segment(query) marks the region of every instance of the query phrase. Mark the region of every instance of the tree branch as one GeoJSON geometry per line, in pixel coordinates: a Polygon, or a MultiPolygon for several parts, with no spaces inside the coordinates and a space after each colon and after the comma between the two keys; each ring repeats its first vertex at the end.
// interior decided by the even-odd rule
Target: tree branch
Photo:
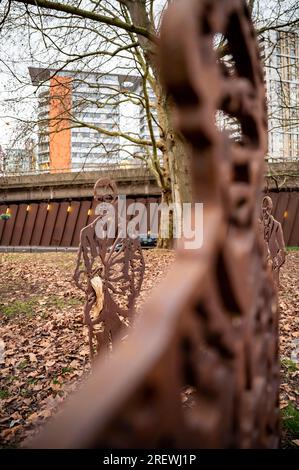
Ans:
{"type": "Polygon", "coordinates": [[[267,31],[283,29],[284,28],[291,27],[296,25],[299,23],[299,19],[297,18],[294,20],[279,24],[275,24],[272,26],[266,26],[261,28],[257,30],[256,34],[258,35],[262,34],[267,31]]]}
{"type": "Polygon", "coordinates": [[[156,37],[144,28],[130,24],[124,22],[116,18],[111,17],[107,17],[94,12],[71,6],[72,5],[64,4],[47,0],[13,0],[13,3],[21,3],[25,5],[31,5],[36,7],[68,13],[79,17],[88,19],[105,24],[119,28],[142,36],[154,42],[156,41],[156,37]]]}

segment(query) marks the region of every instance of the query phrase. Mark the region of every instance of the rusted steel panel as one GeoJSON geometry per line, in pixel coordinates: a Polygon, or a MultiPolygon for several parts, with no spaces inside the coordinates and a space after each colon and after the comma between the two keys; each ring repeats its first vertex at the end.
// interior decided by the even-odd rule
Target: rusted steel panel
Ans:
{"type": "Polygon", "coordinates": [[[68,213],[61,242],[60,241],[60,245],[64,247],[68,247],[71,246],[71,242],[73,237],[77,221],[80,208],[80,202],[76,201],[72,201],[72,202],[68,207],[68,213]]]}
{"type": "Polygon", "coordinates": [[[274,214],[275,218],[277,218],[276,215],[276,211],[279,195],[279,193],[275,192],[270,192],[265,195],[269,195],[271,197],[273,204],[273,216],[274,214]]]}
{"type": "Polygon", "coordinates": [[[59,205],[58,214],[57,212],[55,224],[50,245],[53,246],[60,246],[60,244],[68,214],[67,210],[69,206],[69,202],[61,202],[59,205]]]}
{"type": "Polygon", "coordinates": [[[294,219],[292,227],[292,231],[290,237],[288,245],[291,246],[299,246],[299,192],[294,192],[292,196],[293,201],[294,213],[294,219]],[[295,212],[296,209],[296,214],[295,212]]]}
{"type": "Polygon", "coordinates": [[[42,237],[41,240],[41,246],[50,246],[51,244],[52,235],[54,228],[58,211],[59,207],[59,204],[55,202],[50,202],[49,205],[49,209],[47,212],[47,216],[43,231],[42,237]]]}
{"type": "Polygon", "coordinates": [[[84,388],[66,404],[65,408],[32,444],[32,448],[84,448],[88,447],[121,448],[276,448],[279,442],[279,405],[278,308],[276,290],[267,263],[263,240],[258,229],[265,154],[267,150],[267,121],[263,72],[255,35],[246,2],[239,0],[190,0],[172,2],[163,17],[160,39],[159,68],[166,92],[171,94],[176,105],[172,113],[176,123],[176,131],[182,134],[188,143],[194,200],[205,203],[203,245],[200,249],[187,250],[181,241],[173,268],[143,309],[134,330],[125,342],[116,342],[111,360],[100,358],[84,388]],[[238,120],[241,128],[241,144],[216,127],[215,114],[219,110],[238,120]],[[216,34],[227,38],[227,48],[235,63],[233,70],[217,58],[214,39],[216,34]],[[187,403],[182,404],[182,392],[191,388],[192,392],[187,403]]]}
{"type": "Polygon", "coordinates": [[[74,232],[73,237],[71,244],[71,246],[79,246],[80,232],[87,224],[88,216],[89,218],[88,212],[91,206],[91,201],[82,201],[80,204],[80,209],[76,225],[74,232]]]}
{"type": "MultiPolygon", "coordinates": [[[[126,201],[126,209],[127,211],[129,206],[130,206],[130,210],[134,213],[136,205],[136,201],[137,202],[135,198],[127,198],[126,201]]],[[[131,216],[129,216],[128,219],[129,220],[133,217],[131,216]]]]}
{"type": "Polygon", "coordinates": [[[290,202],[291,194],[290,192],[283,192],[282,191],[281,196],[285,201],[284,200],[285,209],[282,214],[281,224],[282,226],[283,231],[285,231],[287,222],[288,211],[288,207],[290,202]]]}
{"type": "Polygon", "coordinates": [[[18,209],[18,205],[13,204],[13,205],[8,206],[10,211],[11,216],[10,219],[6,220],[2,235],[1,241],[1,245],[5,246],[9,246],[13,233],[15,222],[17,217],[18,209]]]}
{"type": "Polygon", "coordinates": [[[135,198],[127,197],[126,200],[126,206],[128,209],[129,205],[131,205],[135,204],[136,199],[135,198]]]}
{"type": "MultiPolygon", "coordinates": [[[[24,228],[23,225],[26,217],[26,230],[30,232],[32,223],[32,233],[30,245],[37,246],[49,246],[49,232],[56,223],[56,218],[54,221],[52,215],[57,209],[57,202],[49,204],[51,214],[48,219],[47,226],[45,225],[48,214],[48,203],[38,203],[38,210],[34,224],[32,214],[29,219],[25,210],[28,204],[18,204],[18,213],[13,230],[9,246],[28,245],[28,236],[20,242],[24,228]]],[[[284,234],[285,242],[287,246],[298,246],[299,242],[298,211],[298,191],[279,192],[281,193],[271,191],[269,194],[273,202],[273,213],[275,218],[281,222],[284,234]]],[[[95,205],[94,203],[92,213],[87,215],[91,205],[91,201],[72,201],[72,212],[67,217],[62,239],[60,246],[79,246],[79,237],[81,229],[87,224],[87,220],[95,220],[95,205]],[[78,209],[78,203],[80,206],[76,220],[76,213],[78,209]],[[76,208],[74,213],[73,207],[76,208]]],[[[150,228],[150,214],[149,207],[150,203],[161,203],[160,198],[140,198],[127,198],[127,206],[136,202],[141,202],[145,204],[147,208],[147,227],[150,228]]],[[[6,223],[6,221],[0,220],[0,239],[6,223]]],[[[1,213],[5,212],[7,207],[6,205],[2,205],[1,213]]],[[[56,229],[60,232],[64,228],[60,226],[56,229]]],[[[151,217],[155,217],[156,208],[151,217]]],[[[36,207],[31,204],[30,207],[36,207]]]]}
{"type": "MultiPolygon", "coordinates": [[[[150,201],[154,204],[156,203],[157,205],[154,205],[152,207],[152,211],[149,211],[150,225],[150,227],[153,227],[154,232],[156,229],[153,222],[157,216],[158,206],[160,203],[161,202],[160,199],[156,198],[154,200],[154,198],[150,201]]],[[[160,217],[160,213],[158,213],[158,223],[159,225],[160,217]]],[[[158,235],[158,231],[157,233],[153,233],[153,235],[158,235]]],[[[158,230],[158,227],[157,228],[158,230]]]]}
{"type": "MultiPolygon", "coordinates": [[[[2,243],[1,244],[2,233],[3,233],[6,222],[5,220],[0,219],[0,246],[2,243]]],[[[6,210],[8,206],[6,205],[0,205],[0,214],[5,214],[6,212],[6,210]]]]}
{"type": "Polygon", "coordinates": [[[23,246],[29,246],[31,243],[31,239],[33,232],[37,215],[39,207],[38,204],[30,204],[26,211],[27,215],[24,226],[21,240],[20,244],[23,246]]]}
{"type": "Polygon", "coordinates": [[[271,198],[273,202],[273,215],[282,225],[286,246],[298,246],[299,240],[299,229],[298,225],[296,221],[297,217],[298,191],[283,191],[279,192],[271,191],[268,193],[271,198]]]}
{"type": "Polygon", "coordinates": [[[21,239],[23,235],[26,220],[27,214],[27,204],[19,204],[19,208],[18,213],[13,231],[13,234],[9,244],[12,246],[17,246],[21,244],[21,239]]]}
{"type": "Polygon", "coordinates": [[[298,206],[298,195],[297,193],[293,192],[290,192],[289,195],[288,205],[286,210],[284,214],[284,219],[283,230],[284,234],[285,242],[287,246],[291,246],[290,243],[291,238],[293,230],[295,226],[296,215],[298,206]]]}
{"type": "Polygon", "coordinates": [[[289,198],[289,192],[280,192],[278,198],[275,214],[275,218],[282,224],[282,228],[284,229],[284,215],[287,210],[289,198]]]}
{"type": "Polygon", "coordinates": [[[135,299],[140,290],[144,272],[144,262],[139,238],[130,238],[125,234],[118,231],[118,216],[121,210],[118,203],[116,183],[107,178],[101,178],[94,185],[94,202],[98,205],[105,203],[111,204],[114,214],[110,214],[110,222],[116,229],[114,234],[110,237],[101,238],[96,231],[97,224],[102,220],[103,214],[99,213],[92,223],[83,228],[80,234],[80,242],[74,279],[78,288],[85,292],[86,300],[84,311],[84,323],[88,326],[89,334],[90,355],[92,360],[101,351],[108,353],[120,332],[128,329],[133,312],[135,299]]]}
{"type": "MultiPolygon", "coordinates": [[[[143,225],[147,226],[147,215],[145,211],[143,213],[140,222],[142,228],[143,225]]],[[[147,199],[145,198],[141,198],[140,196],[136,202],[137,204],[140,203],[144,205],[146,208],[147,203],[147,199]]],[[[138,214],[138,212],[136,209],[136,214],[138,214]]],[[[139,207],[137,206],[136,206],[134,207],[139,207]]],[[[133,216],[134,218],[134,215],[133,216]]]]}
{"type": "Polygon", "coordinates": [[[47,207],[48,209],[48,204],[46,203],[39,203],[38,206],[38,210],[33,229],[33,231],[30,243],[33,246],[37,246],[41,245],[41,241],[44,228],[48,212],[47,207]]]}
{"type": "Polygon", "coordinates": [[[273,209],[273,203],[271,197],[267,195],[262,199],[261,214],[261,221],[264,239],[266,247],[267,259],[268,267],[272,270],[274,281],[277,287],[279,286],[279,274],[281,266],[285,263],[285,257],[286,255],[284,238],[281,224],[274,217],[272,213],[273,209]]]}
{"type": "Polygon", "coordinates": [[[91,204],[91,206],[88,212],[88,214],[87,225],[88,225],[93,222],[96,218],[97,217],[95,211],[96,213],[96,208],[98,204],[98,202],[94,200],[93,200],[91,204]]]}
{"type": "Polygon", "coordinates": [[[27,209],[27,204],[21,204],[18,206],[18,210],[16,219],[10,244],[12,246],[16,246],[20,245],[20,243],[22,236],[24,228],[26,218],[27,214],[26,207],[27,209]]]}
{"type": "Polygon", "coordinates": [[[150,197],[145,199],[146,211],[146,222],[148,230],[150,230],[151,215],[150,214],[150,203],[155,201],[151,201],[150,197]]]}

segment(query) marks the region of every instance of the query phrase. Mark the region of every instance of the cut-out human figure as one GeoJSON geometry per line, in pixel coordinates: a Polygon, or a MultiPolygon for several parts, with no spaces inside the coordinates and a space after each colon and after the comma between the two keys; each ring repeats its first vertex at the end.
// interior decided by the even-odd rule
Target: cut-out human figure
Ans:
{"type": "Polygon", "coordinates": [[[117,189],[115,183],[108,179],[99,179],[94,186],[94,200],[101,204],[103,208],[112,209],[111,216],[107,218],[107,211],[101,214],[91,223],[82,229],[80,235],[80,243],[74,279],[78,287],[86,293],[86,301],[84,311],[84,322],[88,327],[89,333],[90,353],[92,358],[103,348],[109,350],[115,337],[124,326],[128,324],[134,308],[135,297],[139,294],[143,278],[144,268],[144,261],[139,238],[130,238],[118,228],[118,206],[117,189]],[[98,225],[103,221],[106,216],[106,230],[108,234],[111,227],[115,227],[115,233],[105,237],[99,236],[98,225]]]}
{"type": "Polygon", "coordinates": [[[278,287],[279,285],[279,271],[282,265],[284,264],[286,255],[285,248],[285,244],[281,224],[272,216],[273,204],[272,200],[269,196],[265,196],[262,202],[261,213],[263,228],[263,232],[264,238],[272,266],[273,276],[275,282],[278,287]]]}

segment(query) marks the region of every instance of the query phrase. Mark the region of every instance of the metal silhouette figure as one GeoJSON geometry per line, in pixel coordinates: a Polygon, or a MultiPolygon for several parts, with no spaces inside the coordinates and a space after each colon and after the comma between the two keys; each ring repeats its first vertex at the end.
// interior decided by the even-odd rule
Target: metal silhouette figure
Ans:
{"type": "Polygon", "coordinates": [[[94,187],[94,199],[101,205],[103,212],[91,223],[82,229],[80,235],[80,242],[74,279],[76,284],[86,295],[86,301],[84,309],[84,323],[88,326],[89,334],[90,354],[92,359],[102,350],[110,351],[112,342],[123,327],[129,326],[132,315],[135,300],[140,291],[144,272],[144,261],[139,238],[130,238],[119,231],[118,220],[119,211],[116,185],[112,180],[104,178],[97,181],[94,187]],[[111,236],[101,237],[97,233],[97,226],[103,221],[106,216],[106,232],[108,236],[111,228],[115,228],[115,234],[110,233],[111,236]],[[107,219],[107,213],[112,208],[112,213],[107,219]]]}
{"type": "Polygon", "coordinates": [[[170,93],[176,106],[172,111],[176,129],[187,140],[194,201],[204,202],[204,239],[201,249],[190,250],[180,247],[172,269],[145,306],[126,342],[118,342],[111,361],[100,360],[85,387],[31,447],[143,448],[276,448],[279,443],[279,376],[278,331],[279,311],[273,277],[264,261],[264,243],[258,228],[265,156],[267,149],[267,118],[263,72],[257,39],[245,0],[179,0],[171,3],[163,15],[159,43],[159,69],[166,93],[170,93]],[[216,124],[215,116],[219,110],[239,122],[240,138],[232,141],[228,131],[221,131],[216,124]],[[192,388],[192,406],[182,405],[182,391],[192,388]],[[227,61],[218,55],[214,44],[223,38],[221,50],[227,53],[227,61]],[[234,63],[232,67],[226,65],[232,58],[234,63]]]}
{"type": "Polygon", "coordinates": [[[281,266],[285,263],[286,254],[284,238],[282,228],[280,222],[277,221],[272,214],[273,206],[272,200],[269,196],[265,196],[262,201],[261,213],[262,221],[263,234],[267,252],[267,257],[268,263],[272,269],[274,281],[277,287],[279,284],[279,274],[281,266]]]}

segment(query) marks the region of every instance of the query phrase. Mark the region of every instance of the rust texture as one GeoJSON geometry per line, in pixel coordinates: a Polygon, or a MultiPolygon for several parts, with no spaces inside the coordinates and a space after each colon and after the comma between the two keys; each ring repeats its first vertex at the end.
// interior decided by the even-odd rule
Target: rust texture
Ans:
{"type": "MultiPolygon", "coordinates": [[[[9,247],[15,247],[19,246],[28,247],[50,247],[79,247],[80,233],[83,228],[91,223],[95,218],[94,214],[97,201],[89,199],[74,200],[67,202],[58,199],[47,202],[41,201],[36,201],[28,203],[20,202],[8,205],[0,205],[0,251],[2,246],[9,247]]],[[[160,196],[135,196],[127,199],[128,203],[141,202],[147,206],[151,203],[160,203],[160,196]]]]}
{"type": "Polygon", "coordinates": [[[264,244],[259,228],[260,202],[267,137],[267,126],[263,74],[255,35],[245,0],[182,0],[171,4],[163,19],[160,43],[160,69],[165,88],[173,96],[176,107],[174,117],[176,128],[188,140],[194,200],[204,202],[204,243],[199,250],[186,250],[182,244],[177,248],[177,258],[171,271],[146,304],[135,327],[125,342],[117,342],[111,361],[99,358],[92,375],[80,392],[71,399],[62,411],[32,443],[32,447],[45,447],[210,448],[276,448],[279,440],[279,407],[278,314],[276,292],[271,273],[267,266],[264,244]],[[232,140],[227,131],[220,131],[215,122],[215,114],[220,110],[238,121],[241,130],[236,141],[232,140]],[[220,64],[214,42],[223,36],[226,40],[225,47],[231,58],[229,67],[223,59],[220,64]],[[181,400],[186,390],[190,393],[187,401],[181,400]]]}
{"type": "MultiPolygon", "coordinates": [[[[120,232],[118,224],[118,217],[120,210],[118,202],[116,184],[112,181],[105,178],[97,181],[94,187],[94,200],[99,204],[109,203],[114,209],[113,216],[104,211],[91,223],[82,229],[80,235],[80,242],[74,279],[78,287],[86,293],[86,301],[84,309],[84,323],[88,326],[89,334],[90,354],[92,359],[102,349],[109,350],[118,333],[125,326],[129,326],[131,316],[134,309],[134,302],[140,290],[144,272],[144,261],[139,238],[131,238],[120,232]],[[97,225],[103,218],[107,214],[106,219],[111,217],[103,227],[108,232],[113,223],[116,232],[113,237],[98,237],[96,229],[97,225]]],[[[126,218],[126,211],[124,210],[121,216],[126,218]]]]}
{"type": "MultiPolygon", "coordinates": [[[[21,202],[11,205],[0,205],[0,247],[15,247],[19,246],[28,247],[46,247],[50,246],[59,247],[78,247],[81,229],[94,220],[94,208],[91,199],[72,200],[68,205],[58,200],[53,200],[49,203],[41,201],[31,202],[27,211],[28,204],[21,202]],[[23,235],[24,230],[30,227],[31,231],[31,237],[23,235]],[[58,217],[59,212],[65,217],[58,217]],[[10,214],[6,214],[6,210],[10,210],[10,214]],[[16,211],[16,217],[13,216],[16,211]]],[[[281,223],[286,246],[299,246],[299,191],[283,191],[279,192],[269,191],[273,204],[273,216],[281,223]]],[[[147,206],[151,203],[160,203],[162,199],[158,196],[146,196],[130,198],[130,202],[141,202],[147,206]]]]}
{"type": "Polygon", "coordinates": [[[286,253],[283,233],[281,225],[274,217],[272,214],[273,208],[273,204],[272,200],[269,196],[265,196],[262,201],[262,210],[261,210],[263,233],[265,243],[268,255],[268,261],[272,269],[273,273],[273,277],[275,282],[278,287],[279,285],[279,272],[281,267],[285,262],[286,253]]]}

